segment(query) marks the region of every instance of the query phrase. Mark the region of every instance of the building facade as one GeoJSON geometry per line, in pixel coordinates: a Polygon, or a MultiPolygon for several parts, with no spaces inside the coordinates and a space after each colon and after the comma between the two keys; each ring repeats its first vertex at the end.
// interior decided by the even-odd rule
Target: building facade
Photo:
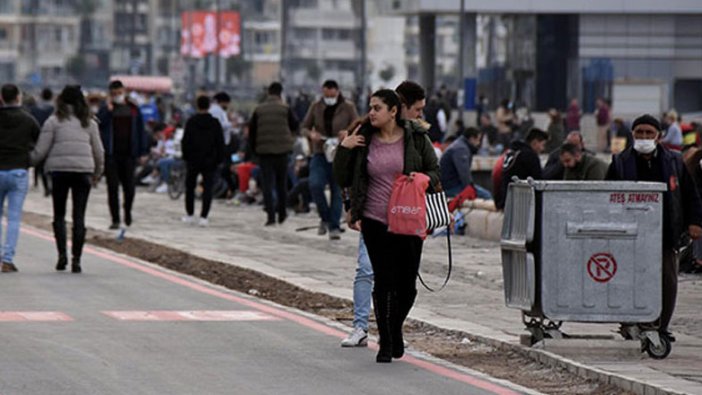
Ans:
{"type": "Polygon", "coordinates": [[[358,1],[346,0],[291,0],[285,2],[283,19],[286,38],[284,51],[283,74],[286,85],[318,89],[324,79],[335,79],[346,88],[355,86],[361,72],[361,9],[358,1]]]}
{"type": "Polygon", "coordinates": [[[459,0],[417,0],[405,2],[382,0],[379,8],[387,14],[416,16],[419,20],[420,79],[429,87],[442,82],[435,62],[436,44],[432,38],[438,34],[438,20],[448,14],[463,15],[466,25],[464,75],[477,83],[476,93],[484,93],[494,104],[504,97],[519,101],[533,109],[564,108],[570,97],[580,98],[586,110],[592,110],[596,97],[604,97],[612,100],[615,113],[627,115],[645,111],[658,113],[673,107],[682,112],[702,111],[702,2],[696,0],[644,1],[620,1],[598,0],[559,2],[544,0],[494,0],[490,2],[466,2],[462,14],[459,0]]]}
{"type": "Polygon", "coordinates": [[[80,44],[80,29],[81,15],[72,3],[58,0],[7,0],[0,3],[0,81],[13,81],[25,86],[40,86],[55,81],[64,82],[70,80],[66,68],[68,61],[78,53],[80,44]]]}

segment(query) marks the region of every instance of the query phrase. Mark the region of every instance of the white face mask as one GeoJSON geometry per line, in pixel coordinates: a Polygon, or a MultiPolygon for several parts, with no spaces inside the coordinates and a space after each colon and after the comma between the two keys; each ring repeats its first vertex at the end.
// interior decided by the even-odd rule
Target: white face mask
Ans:
{"type": "Polygon", "coordinates": [[[656,148],[656,140],[652,139],[634,139],[634,150],[642,154],[649,154],[653,152],[656,148]]]}
{"type": "Polygon", "coordinates": [[[324,97],[324,103],[328,106],[333,106],[337,103],[338,97],[324,97]]]}
{"type": "Polygon", "coordinates": [[[122,95],[115,96],[113,99],[113,102],[117,104],[124,104],[125,102],[125,95],[122,94],[122,95]]]}
{"type": "Polygon", "coordinates": [[[92,113],[95,114],[99,111],[99,106],[91,106],[90,108],[92,113]]]}

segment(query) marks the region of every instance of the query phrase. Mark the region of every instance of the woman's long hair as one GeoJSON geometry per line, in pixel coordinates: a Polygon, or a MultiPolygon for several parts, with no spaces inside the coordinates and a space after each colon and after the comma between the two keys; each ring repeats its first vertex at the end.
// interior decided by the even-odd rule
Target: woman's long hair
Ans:
{"type": "Polygon", "coordinates": [[[59,120],[63,121],[69,118],[73,114],[80,122],[82,127],[86,128],[90,125],[91,115],[89,107],[80,87],[77,85],[67,85],[56,99],[56,114],[59,120]]]}

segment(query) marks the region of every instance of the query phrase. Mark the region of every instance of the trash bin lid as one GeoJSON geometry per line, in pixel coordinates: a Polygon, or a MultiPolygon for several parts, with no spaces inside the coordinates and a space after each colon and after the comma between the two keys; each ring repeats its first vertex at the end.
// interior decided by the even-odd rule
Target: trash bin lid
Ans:
{"type": "Polygon", "coordinates": [[[538,191],[627,191],[636,192],[640,191],[645,192],[663,192],[667,191],[667,184],[660,182],[644,182],[622,181],[568,181],[534,180],[532,181],[519,181],[519,183],[527,183],[532,186],[538,191]]]}

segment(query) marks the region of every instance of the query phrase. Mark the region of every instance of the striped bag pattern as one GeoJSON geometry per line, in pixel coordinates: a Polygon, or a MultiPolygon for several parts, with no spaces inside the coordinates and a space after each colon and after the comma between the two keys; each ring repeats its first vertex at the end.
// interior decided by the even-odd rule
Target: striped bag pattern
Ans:
{"type": "Polygon", "coordinates": [[[426,193],[425,201],[426,207],[427,229],[429,231],[450,225],[451,219],[451,215],[449,211],[445,193],[443,191],[436,193],[426,193]]]}

